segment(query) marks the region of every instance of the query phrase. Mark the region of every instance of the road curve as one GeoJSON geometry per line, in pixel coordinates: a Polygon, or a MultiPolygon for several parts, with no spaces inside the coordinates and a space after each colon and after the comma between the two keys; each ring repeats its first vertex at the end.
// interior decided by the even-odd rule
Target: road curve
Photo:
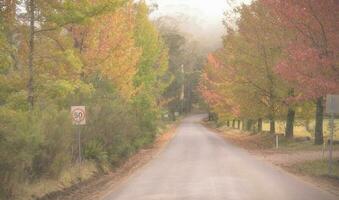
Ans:
{"type": "Polygon", "coordinates": [[[202,126],[199,122],[204,116],[200,115],[187,117],[177,129],[177,134],[164,150],[152,161],[132,176],[113,191],[104,197],[104,200],[333,200],[338,198],[276,168],[265,162],[258,160],[243,150],[226,142],[216,134],[202,126]]]}

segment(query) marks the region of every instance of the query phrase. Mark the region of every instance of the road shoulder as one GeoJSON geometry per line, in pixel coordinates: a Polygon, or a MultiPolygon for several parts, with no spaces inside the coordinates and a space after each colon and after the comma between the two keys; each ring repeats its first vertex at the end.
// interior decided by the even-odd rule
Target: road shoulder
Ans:
{"type": "Polygon", "coordinates": [[[339,151],[337,147],[334,155],[336,159],[335,176],[330,176],[322,174],[325,169],[318,169],[326,167],[326,152],[324,155],[320,147],[311,147],[307,145],[303,146],[298,145],[298,147],[283,147],[279,149],[275,149],[274,144],[274,136],[269,134],[252,134],[235,129],[225,128],[226,127],[218,128],[212,123],[202,122],[205,127],[221,136],[225,140],[245,150],[260,160],[267,162],[292,175],[296,176],[302,180],[315,186],[338,196],[339,196],[339,180],[338,176],[339,162],[339,151]],[[318,170],[311,169],[316,166],[318,170]]]}

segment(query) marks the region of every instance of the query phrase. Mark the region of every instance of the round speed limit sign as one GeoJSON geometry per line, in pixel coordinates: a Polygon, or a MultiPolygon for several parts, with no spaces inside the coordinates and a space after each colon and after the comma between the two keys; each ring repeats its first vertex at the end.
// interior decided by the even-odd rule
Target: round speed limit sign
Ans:
{"type": "Polygon", "coordinates": [[[85,106],[72,106],[71,108],[71,112],[72,120],[73,124],[78,125],[85,125],[86,123],[86,115],[85,106]]]}

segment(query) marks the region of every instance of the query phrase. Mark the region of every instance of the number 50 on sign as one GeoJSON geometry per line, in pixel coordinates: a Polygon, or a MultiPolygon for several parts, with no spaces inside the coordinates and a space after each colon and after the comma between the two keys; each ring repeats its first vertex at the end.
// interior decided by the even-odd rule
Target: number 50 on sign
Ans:
{"type": "Polygon", "coordinates": [[[85,106],[72,106],[71,109],[71,113],[72,121],[74,125],[85,125],[86,123],[86,113],[85,106]]]}

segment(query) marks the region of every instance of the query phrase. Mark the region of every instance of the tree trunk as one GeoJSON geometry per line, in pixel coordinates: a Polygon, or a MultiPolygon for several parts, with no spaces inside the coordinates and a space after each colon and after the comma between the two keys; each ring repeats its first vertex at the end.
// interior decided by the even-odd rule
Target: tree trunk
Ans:
{"type": "Polygon", "coordinates": [[[316,145],[320,145],[323,144],[323,108],[324,110],[323,101],[323,97],[319,97],[317,100],[316,105],[316,113],[315,130],[315,143],[316,145]]]}
{"type": "Polygon", "coordinates": [[[227,127],[231,126],[230,125],[230,123],[228,119],[226,123],[227,127]]]}
{"type": "Polygon", "coordinates": [[[240,129],[240,120],[237,120],[237,128],[240,129]]]}
{"type": "Polygon", "coordinates": [[[241,123],[242,125],[242,130],[245,131],[246,129],[246,120],[244,118],[241,122],[243,123],[241,123]]]}
{"type": "Polygon", "coordinates": [[[172,121],[176,121],[175,111],[172,111],[171,113],[172,117],[172,121]]]}
{"type": "Polygon", "coordinates": [[[28,93],[28,99],[27,99],[30,109],[32,109],[34,105],[34,85],[33,87],[34,81],[34,72],[33,63],[34,53],[34,49],[35,21],[35,0],[30,0],[29,5],[30,24],[29,39],[29,46],[28,63],[29,75],[27,87],[28,93]]]}
{"type": "Polygon", "coordinates": [[[259,133],[262,132],[262,118],[259,118],[258,121],[258,131],[259,133]]]}
{"type": "Polygon", "coordinates": [[[270,132],[271,134],[275,134],[275,122],[274,118],[271,118],[270,121],[270,132]]]}
{"type": "Polygon", "coordinates": [[[247,119],[246,127],[246,131],[253,131],[251,130],[252,128],[252,124],[253,126],[252,121],[250,118],[248,121],[247,119]]]}
{"type": "Polygon", "coordinates": [[[235,120],[232,120],[232,128],[235,128],[235,120]]]}
{"type": "Polygon", "coordinates": [[[209,112],[209,121],[216,121],[217,117],[215,113],[213,112],[209,112]]]}
{"type": "Polygon", "coordinates": [[[193,97],[192,92],[193,92],[192,88],[192,84],[190,80],[188,83],[188,93],[187,97],[188,95],[187,106],[187,112],[190,113],[192,112],[192,95],[193,97]]]}
{"type": "Polygon", "coordinates": [[[307,119],[305,121],[305,127],[306,131],[311,132],[312,132],[311,128],[310,127],[310,121],[311,120],[307,119]]]}
{"type": "Polygon", "coordinates": [[[293,138],[294,126],[295,110],[291,107],[289,107],[288,110],[286,122],[285,135],[286,137],[290,139],[293,138]]]}

